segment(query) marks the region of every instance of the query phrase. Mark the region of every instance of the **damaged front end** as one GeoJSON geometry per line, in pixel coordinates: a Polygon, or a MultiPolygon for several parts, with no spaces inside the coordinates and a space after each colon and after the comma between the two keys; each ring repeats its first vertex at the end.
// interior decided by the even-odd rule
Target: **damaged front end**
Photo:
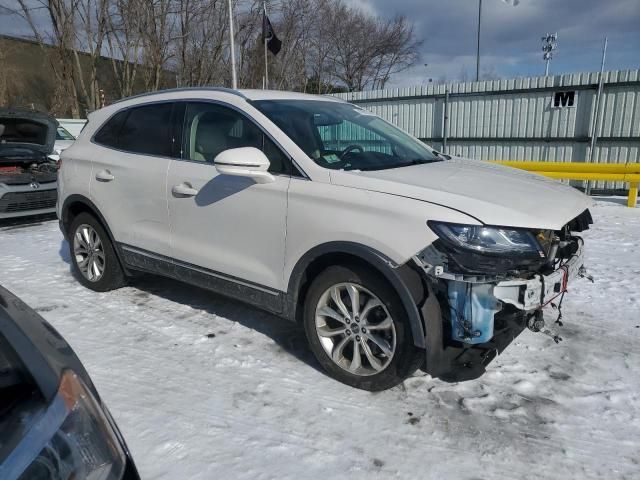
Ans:
{"type": "Polygon", "coordinates": [[[485,367],[527,327],[534,331],[541,331],[559,341],[560,337],[545,326],[542,309],[549,305],[560,305],[569,281],[585,274],[583,263],[583,239],[574,234],[588,229],[592,220],[589,210],[585,211],[558,231],[470,225],[463,225],[429,222],[429,226],[440,238],[413,259],[428,279],[429,299],[422,305],[423,317],[427,323],[427,371],[433,376],[456,381],[478,377],[485,371],[485,367]]]}

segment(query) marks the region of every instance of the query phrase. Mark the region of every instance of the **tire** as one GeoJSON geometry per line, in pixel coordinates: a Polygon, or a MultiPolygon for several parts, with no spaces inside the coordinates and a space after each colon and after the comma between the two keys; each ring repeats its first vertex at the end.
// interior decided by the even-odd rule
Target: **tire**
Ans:
{"type": "Polygon", "coordinates": [[[330,376],[345,384],[368,391],[381,391],[399,384],[417,370],[424,360],[424,351],[415,346],[405,310],[396,292],[380,274],[372,269],[356,265],[343,266],[331,266],[319,274],[313,281],[305,298],[303,322],[310,347],[319,362],[330,376]],[[353,313],[352,299],[357,299],[359,316],[353,313]],[[356,351],[361,359],[356,361],[356,351]],[[342,302],[342,309],[336,299],[342,302]],[[346,307],[347,316],[343,315],[346,307]]]}
{"type": "Polygon", "coordinates": [[[83,212],[74,219],[70,226],[68,234],[70,257],[73,273],[82,285],[94,291],[103,292],[120,288],[126,284],[126,278],[109,236],[99,221],[91,214],[83,212]],[[93,265],[93,260],[98,269],[88,268],[87,265],[93,265]]]}

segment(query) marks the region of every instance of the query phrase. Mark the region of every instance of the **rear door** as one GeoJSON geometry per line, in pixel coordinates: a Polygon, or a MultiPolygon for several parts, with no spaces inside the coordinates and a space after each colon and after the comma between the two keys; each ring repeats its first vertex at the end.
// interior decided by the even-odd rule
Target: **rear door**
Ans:
{"type": "Polygon", "coordinates": [[[203,268],[212,275],[270,289],[285,290],[283,283],[283,270],[285,247],[287,196],[292,166],[290,159],[274,141],[243,113],[224,104],[200,102],[189,102],[186,107],[184,120],[182,158],[172,161],[169,170],[167,188],[173,255],[179,262],[203,268]],[[213,161],[217,154],[226,149],[251,146],[262,149],[271,162],[269,171],[276,177],[273,183],[259,184],[247,178],[218,174],[213,161]],[[190,189],[191,194],[184,195],[185,188],[190,189]]]}
{"type": "Polygon", "coordinates": [[[166,192],[166,177],[174,144],[173,111],[175,104],[171,102],[161,102],[132,107],[116,113],[95,135],[93,142],[98,145],[93,162],[90,190],[91,198],[105,218],[117,242],[140,249],[164,255],[170,255],[170,245],[166,192]]]}

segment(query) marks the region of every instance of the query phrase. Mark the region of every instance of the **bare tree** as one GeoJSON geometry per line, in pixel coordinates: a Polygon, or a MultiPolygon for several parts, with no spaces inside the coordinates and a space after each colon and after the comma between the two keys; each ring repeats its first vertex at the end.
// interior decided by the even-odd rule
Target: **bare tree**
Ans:
{"type": "Polygon", "coordinates": [[[335,65],[331,59],[331,56],[334,44],[332,17],[333,13],[336,9],[337,0],[319,0],[318,9],[319,17],[327,20],[325,21],[317,22],[315,26],[315,34],[311,39],[312,48],[311,55],[311,74],[317,84],[317,89],[313,92],[319,94],[328,93],[331,83],[335,78],[334,69],[335,65]]]}
{"type": "Polygon", "coordinates": [[[306,90],[309,80],[309,75],[313,46],[310,40],[317,34],[316,27],[318,23],[318,6],[324,0],[294,0],[287,2],[283,2],[278,10],[280,20],[278,24],[278,34],[285,47],[281,51],[278,56],[272,56],[268,53],[268,60],[271,65],[271,71],[272,85],[276,85],[278,89],[293,90],[306,90]]]}
{"type": "Polygon", "coordinates": [[[98,79],[98,62],[102,53],[104,40],[108,30],[108,0],[80,0],[75,2],[75,14],[77,26],[74,30],[75,37],[72,51],[74,56],[76,72],[75,76],[77,85],[84,104],[91,110],[100,108],[100,89],[98,79]]]}
{"type": "Polygon", "coordinates": [[[146,91],[154,91],[160,88],[164,71],[172,55],[171,45],[174,40],[176,21],[175,3],[171,0],[140,0],[137,11],[139,15],[138,20],[139,33],[141,38],[142,47],[140,60],[143,67],[143,75],[146,91]]]}
{"type": "Polygon", "coordinates": [[[117,94],[121,97],[131,96],[134,92],[134,87],[137,77],[142,39],[138,24],[140,4],[140,0],[111,0],[107,17],[108,29],[106,37],[107,49],[117,86],[117,94]]]}
{"type": "Polygon", "coordinates": [[[382,89],[392,76],[405,70],[412,66],[418,59],[418,49],[421,44],[420,41],[414,40],[413,27],[405,17],[400,16],[386,22],[378,22],[377,26],[379,42],[379,53],[373,61],[374,67],[371,74],[371,80],[372,88],[382,89]]]}
{"type": "Polygon", "coordinates": [[[407,69],[415,63],[418,57],[417,50],[422,42],[414,40],[413,27],[405,17],[397,17],[391,20],[381,20],[368,15],[341,2],[336,2],[333,7],[332,23],[333,27],[332,34],[334,47],[329,55],[334,65],[334,74],[350,91],[363,90],[369,87],[382,89],[392,75],[407,69]]]}
{"type": "Polygon", "coordinates": [[[220,81],[223,76],[222,67],[223,59],[228,42],[227,37],[226,2],[222,0],[176,0],[176,14],[178,18],[177,34],[175,41],[176,73],[179,85],[194,86],[208,85],[220,81]]]}
{"type": "Polygon", "coordinates": [[[31,30],[35,39],[41,47],[44,55],[49,61],[49,66],[56,80],[56,87],[52,104],[52,109],[57,112],[63,112],[70,110],[72,115],[77,118],[80,114],[80,105],[75,81],[73,53],[75,34],[75,25],[73,13],[79,0],[17,0],[19,8],[13,12],[25,19],[31,30]],[[34,21],[33,12],[38,9],[44,9],[49,20],[51,29],[49,32],[34,21]],[[46,46],[52,46],[49,51],[46,46]]]}
{"type": "MultiPolygon", "coordinates": [[[[83,114],[82,108],[91,109],[99,107],[103,88],[118,97],[129,96],[139,90],[154,91],[174,82],[187,86],[222,85],[230,83],[227,0],[1,0],[18,2],[18,8],[11,9],[25,19],[46,55],[56,81],[53,105],[56,111],[70,111],[75,116],[83,114]],[[36,9],[46,12],[47,25],[43,27],[33,14],[36,9]],[[114,78],[103,78],[105,64],[109,66],[114,78]]],[[[355,8],[343,0],[272,0],[268,2],[270,18],[283,45],[277,57],[268,52],[270,87],[324,93],[339,90],[359,90],[384,87],[392,77],[416,63],[420,42],[416,39],[411,22],[403,17],[385,20],[355,8]]],[[[237,67],[239,86],[261,88],[264,75],[265,62],[261,31],[263,13],[261,0],[235,0],[237,67]]]]}
{"type": "Polygon", "coordinates": [[[41,46],[57,81],[56,98],[55,107],[63,110],[69,107],[75,117],[80,114],[80,104],[90,110],[99,107],[100,96],[99,92],[97,63],[101,55],[103,43],[107,30],[108,0],[17,0],[19,7],[15,12],[27,21],[35,39],[41,46]],[[38,9],[44,11],[49,22],[50,31],[34,21],[33,12],[38,9]]]}

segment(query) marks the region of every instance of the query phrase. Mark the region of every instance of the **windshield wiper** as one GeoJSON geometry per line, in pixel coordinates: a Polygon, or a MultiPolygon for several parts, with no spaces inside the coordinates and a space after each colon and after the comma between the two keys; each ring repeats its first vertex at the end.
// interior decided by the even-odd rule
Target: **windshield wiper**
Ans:
{"type": "Polygon", "coordinates": [[[432,159],[415,159],[410,161],[408,165],[419,165],[423,164],[434,163],[442,161],[442,159],[440,158],[436,158],[432,159]]]}
{"type": "Polygon", "coordinates": [[[437,155],[437,156],[442,158],[446,160],[451,160],[452,158],[450,155],[446,154],[444,154],[440,152],[434,150],[433,153],[437,155]]]}
{"type": "Polygon", "coordinates": [[[367,167],[356,168],[352,168],[352,170],[369,171],[374,171],[381,170],[392,169],[424,164],[441,162],[442,159],[437,158],[435,159],[416,159],[402,163],[385,165],[379,165],[367,167]]]}

